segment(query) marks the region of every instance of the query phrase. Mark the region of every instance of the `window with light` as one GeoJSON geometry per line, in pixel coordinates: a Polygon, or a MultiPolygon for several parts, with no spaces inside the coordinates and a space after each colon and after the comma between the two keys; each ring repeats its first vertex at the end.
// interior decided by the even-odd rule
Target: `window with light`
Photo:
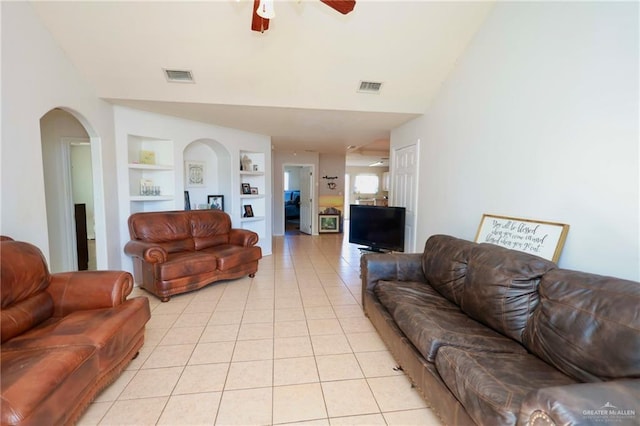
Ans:
{"type": "Polygon", "coordinates": [[[355,176],[354,183],[354,192],[362,194],[376,194],[379,189],[379,176],[375,174],[359,174],[355,176]]]}

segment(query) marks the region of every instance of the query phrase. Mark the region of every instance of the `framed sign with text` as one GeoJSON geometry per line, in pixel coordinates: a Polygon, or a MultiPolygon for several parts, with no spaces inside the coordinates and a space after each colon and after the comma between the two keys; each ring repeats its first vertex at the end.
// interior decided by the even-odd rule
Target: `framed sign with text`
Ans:
{"type": "Polygon", "coordinates": [[[560,223],[483,214],[474,242],[483,243],[489,243],[539,256],[554,262],[558,262],[570,225],[560,223]]]}

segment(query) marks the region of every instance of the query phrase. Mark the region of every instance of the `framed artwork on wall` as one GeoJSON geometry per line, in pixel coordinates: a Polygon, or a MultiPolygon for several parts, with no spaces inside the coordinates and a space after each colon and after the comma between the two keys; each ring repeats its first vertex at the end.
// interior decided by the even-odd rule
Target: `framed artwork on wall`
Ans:
{"type": "Polygon", "coordinates": [[[569,230],[569,224],[486,214],[483,214],[476,236],[475,242],[496,244],[503,247],[529,253],[556,262],[558,261],[569,230]]]}
{"type": "Polygon", "coordinates": [[[185,183],[186,187],[205,187],[205,163],[198,161],[192,161],[188,160],[190,161],[185,161],[185,183]]]}

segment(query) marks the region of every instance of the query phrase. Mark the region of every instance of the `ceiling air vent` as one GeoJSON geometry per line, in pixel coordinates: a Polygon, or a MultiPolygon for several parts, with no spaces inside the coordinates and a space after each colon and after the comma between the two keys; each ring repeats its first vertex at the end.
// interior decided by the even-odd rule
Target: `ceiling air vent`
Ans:
{"type": "Polygon", "coordinates": [[[365,93],[379,93],[382,85],[382,83],[380,82],[361,81],[359,87],[358,92],[365,93]]]}
{"type": "Polygon", "coordinates": [[[193,77],[191,71],[185,70],[177,70],[163,69],[168,82],[192,83],[194,83],[193,77]]]}

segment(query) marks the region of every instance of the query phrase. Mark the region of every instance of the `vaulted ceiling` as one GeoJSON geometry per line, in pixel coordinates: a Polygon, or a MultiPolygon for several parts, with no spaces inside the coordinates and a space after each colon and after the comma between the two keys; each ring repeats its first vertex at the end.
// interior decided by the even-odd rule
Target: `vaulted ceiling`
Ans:
{"type": "Polygon", "coordinates": [[[432,100],[490,10],[493,2],[359,0],[351,13],[344,16],[317,0],[275,1],[276,16],[265,33],[251,31],[252,0],[217,0],[213,1],[158,1],[116,2],[105,1],[33,2],[36,12],[73,64],[95,89],[98,96],[115,104],[270,135],[274,149],[285,151],[312,151],[324,153],[376,154],[388,145],[390,130],[426,112],[432,100]],[[167,81],[163,69],[190,70],[195,83],[172,83],[167,81]],[[375,94],[358,92],[361,81],[382,82],[380,93],[375,94]]]}

